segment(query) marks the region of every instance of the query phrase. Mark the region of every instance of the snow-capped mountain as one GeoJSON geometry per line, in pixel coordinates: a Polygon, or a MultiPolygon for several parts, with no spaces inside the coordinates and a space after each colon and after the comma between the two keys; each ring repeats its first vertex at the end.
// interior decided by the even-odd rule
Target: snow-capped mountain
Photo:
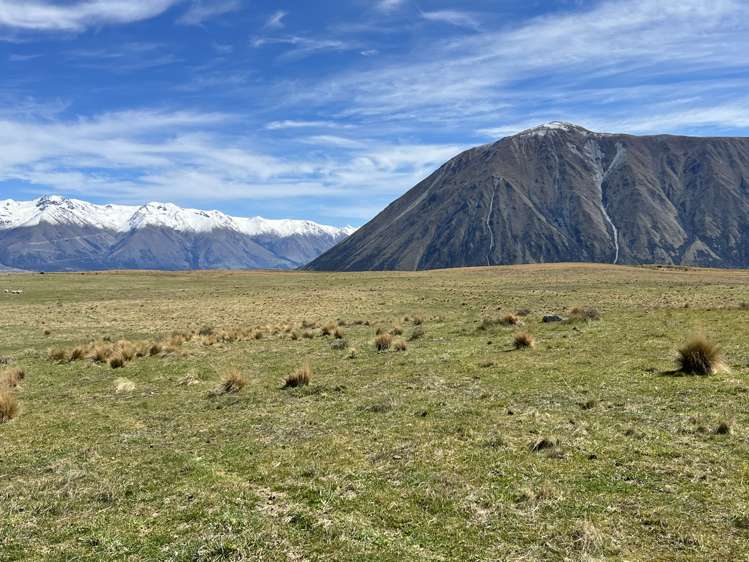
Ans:
{"type": "Polygon", "coordinates": [[[339,228],[301,220],[271,220],[260,217],[244,218],[230,216],[220,212],[181,208],[171,203],[149,203],[141,206],[99,205],[58,196],[44,196],[32,201],[0,200],[0,263],[25,269],[66,270],[121,268],[177,269],[232,268],[294,268],[306,263],[354,232],[352,227],[339,228]]]}

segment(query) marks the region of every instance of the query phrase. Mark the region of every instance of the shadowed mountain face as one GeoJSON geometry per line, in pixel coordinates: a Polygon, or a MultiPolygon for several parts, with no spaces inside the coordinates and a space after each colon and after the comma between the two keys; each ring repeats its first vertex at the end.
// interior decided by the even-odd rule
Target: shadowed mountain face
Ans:
{"type": "Polygon", "coordinates": [[[308,269],[344,271],[369,270],[410,270],[503,264],[555,262],[591,262],[633,264],[651,263],[727,267],[749,267],[749,138],[700,138],[669,136],[643,137],[594,133],[570,124],[552,123],[467,151],[454,158],[391,205],[360,230],[309,264],[308,269]]]}

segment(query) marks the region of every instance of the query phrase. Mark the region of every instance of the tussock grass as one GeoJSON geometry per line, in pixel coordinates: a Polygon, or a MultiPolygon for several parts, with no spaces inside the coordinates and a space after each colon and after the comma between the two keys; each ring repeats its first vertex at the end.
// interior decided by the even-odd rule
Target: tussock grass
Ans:
{"type": "Polygon", "coordinates": [[[513,345],[516,350],[531,349],[535,347],[536,343],[534,336],[527,332],[520,332],[514,335],[513,345]]]}
{"type": "Polygon", "coordinates": [[[520,324],[521,320],[517,315],[513,314],[507,314],[500,319],[500,324],[504,326],[516,326],[520,324]]]}
{"type": "Polygon", "coordinates": [[[309,363],[305,363],[303,366],[287,376],[284,382],[284,388],[295,388],[309,385],[313,374],[312,368],[309,363]]]}
{"type": "Polygon", "coordinates": [[[0,387],[0,423],[5,423],[10,421],[17,416],[19,410],[16,397],[13,391],[7,388],[0,387]]]}
{"type": "Polygon", "coordinates": [[[580,322],[588,322],[600,320],[602,316],[597,309],[590,307],[575,307],[570,310],[568,321],[569,323],[580,322]]]}
{"type": "Polygon", "coordinates": [[[247,378],[237,369],[233,369],[224,374],[219,385],[213,392],[214,395],[231,394],[236,394],[240,392],[244,389],[248,382],[247,378]]]}
{"type": "Polygon", "coordinates": [[[388,333],[382,333],[375,338],[374,343],[376,350],[381,352],[388,350],[391,346],[393,342],[393,336],[388,333]]]}
{"type": "Polygon", "coordinates": [[[395,325],[390,329],[390,334],[394,336],[398,336],[403,334],[403,328],[399,325],[395,325]]]}
{"type": "Polygon", "coordinates": [[[17,367],[13,367],[0,372],[0,388],[5,387],[9,389],[15,389],[19,386],[20,382],[24,380],[26,375],[24,369],[17,367]]]}
{"type": "Polygon", "coordinates": [[[697,335],[689,339],[685,345],[679,349],[676,360],[679,371],[685,374],[706,375],[713,375],[725,370],[725,366],[722,362],[721,357],[721,350],[720,346],[711,342],[704,335],[697,335]]]}
{"type": "Polygon", "coordinates": [[[66,360],[67,354],[65,350],[61,348],[52,348],[48,350],[48,356],[49,360],[56,362],[62,362],[66,360]]]}
{"type": "Polygon", "coordinates": [[[342,339],[336,339],[330,342],[330,348],[334,350],[342,350],[346,349],[346,348],[348,344],[347,344],[346,340],[342,339]]]}
{"type": "Polygon", "coordinates": [[[335,338],[341,340],[345,338],[345,332],[339,327],[338,327],[334,330],[333,334],[335,338]]]}
{"type": "Polygon", "coordinates": [[[407,345],[406,341],[402,340],[398,340],[393,343],[393,350],[397,352],[404,352],[406,351],[408,346],[407,345]]]}
{"type": "Polygon", "coordinates": [[[125,358],[121,352],[116,351],[109,355],[107,362],[110,368],[115,369],[123,368],[126,362],[125,358]]]}

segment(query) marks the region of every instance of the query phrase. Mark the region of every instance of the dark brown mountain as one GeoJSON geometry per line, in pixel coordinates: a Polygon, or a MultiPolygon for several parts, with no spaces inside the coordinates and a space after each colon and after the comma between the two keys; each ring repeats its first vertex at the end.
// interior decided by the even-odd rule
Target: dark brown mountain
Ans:
{"type": "Polygon", "coordinates": [[[640,136],[595,133],[568,123],[550,123],[460,154],[389,206],[368,224],[308,265],[308,269],[343,271],[372,270],[409,270],[504,264],[555,262],[597,262],[627,264],[653,263],[724,267],[749,267],[749,138],[700,138],[662,135],[640,136]]]}

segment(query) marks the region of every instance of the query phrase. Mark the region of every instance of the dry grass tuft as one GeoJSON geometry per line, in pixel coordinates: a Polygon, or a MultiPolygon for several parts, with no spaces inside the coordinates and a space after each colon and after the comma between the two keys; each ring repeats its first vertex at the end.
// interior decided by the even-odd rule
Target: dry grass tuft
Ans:
{"type": "Polygon", "coordinates": [[[220,384],[214,392],[215,395],[226,394],[234,394],[238,393],[247,385],[248,381],[246,377],[238,370],[235,369],[228,372],[223,376],[220,384]]]}
{"type": "Polygon", "coordinates": [[[392,335],[388,333],[382,333],[375,338],[374,342],[375,348],[379,351],[385,351],[389,349],[392,345],[393,339],[392,335]]]}
{"type": "Polygon", "coordinates": [[[18,413],[18,404],[15,395],[11,390],[0,388],[0,423],[4,423],[8,422],[16,417],[18,413]]]}
{"type": "Polygon", "coordinates": [[[714,432],[717,435],[730,435],[732,432],[732,425],[728,422],[723,421],[719,423],[714,432]]]}
{"type": "Polygon", "coordinates": [[[337,327],[336,323],[330,322],[332,323],[328,323],[321,328],[321,335],[326,336],[333,335],[337,328],[337,327]]]}
{"type": "Polygon", "coordinates": [[[339,327],[338,327],[334,330],[333,334],[335,338],[341,340],[345,338],[345,332],[339,327]]]}
{"type": "Polygon", "coordinates": [[[514,335],[514,345],[515,349],[519,350],[526,349],[530,349],[534,348],[536,344],[534,336],[526,332],[520,332],[514,335]]]}
{"type": "Polygon", "coordinates": [[[313,372],[311,366],[306,362],[305,365],[287,376],[284,384],[284,388],[294,388],[309,385],[313,372]]]}
{"type": "Polygon", "coordinates": [[[15,367],[0,372],[0,388],[5,387],[9,389],[13,389],[17,388],[21,381],[25,379],[25,371],[21,368],[15,367]]]}
{"type": "Polygon", "coordinates": [[[52,348],[48,350],[48,356],[49,360],[57,362],[61,362],[65,361],[67,355],[64,349],[60,348],[52,348]]]}
{"type": "Polygon", "coordinates": [[[399,341],[394,342],[393,347],[394,351],[399,352],[405,352],[407,349],[407,345],[406,341],[402,340],[397,340],[399,341]]]}
{"type": "Polygon", "coordinates": [[[390,334],[394,336],[398,336],[403,334],[403,330],[402,327],[398,325],[394,325],[390,330],[390,334]]]}
{"type": "Polygon", "coordinates": [[[503,326],[516,326],[520,324],[520,319],[517,315],[513,314],[508,314],[503,316],[500,322],[503,326]]]}
{"type": "Polygon", "coordinates": [[[596,321],[601,319],[601,314],[597,309],[588,307],[576,307],[572,309],[571,308],[569,317],[568,322],[580,322],[582,321],[587,322],[592,321],[596,321]]]}
{"type": "Polygon", "coordinates": [[[687,374],[706,375],[711,375],[726,369],[721,360],[721,351],[719,346],[711,342],[702,335],[698,335],[691,338],[678,352],[676,361],[680,372],[687,374]]]}
{"type": "Polygon", "coordinates": [[[124,356],[119,352],[114,352],[109,356],[108,361],[108,365],[113,369],[123,368],[126,362],[124,356]]]}

